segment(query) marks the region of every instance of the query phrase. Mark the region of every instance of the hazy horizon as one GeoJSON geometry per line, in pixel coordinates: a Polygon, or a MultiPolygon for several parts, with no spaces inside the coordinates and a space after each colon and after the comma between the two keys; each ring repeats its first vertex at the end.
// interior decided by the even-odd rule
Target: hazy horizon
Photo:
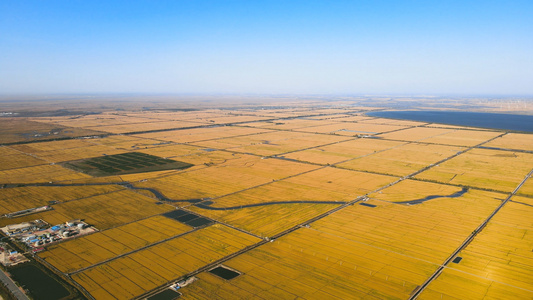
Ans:
{"type": "Polygon", "coordinates": [[[97,94],[288,95],[301,95],[478,96],[533,96],[533,35],[533,20],[529,16],[533,3],[529,1],[450,1],[433,3],[409,1],[293,1],[289,2],[277,1],[121,1],[115,2],[93,1],[5,1],[0,4],[0,74],[0,95],[66,94],[97,94]]]}

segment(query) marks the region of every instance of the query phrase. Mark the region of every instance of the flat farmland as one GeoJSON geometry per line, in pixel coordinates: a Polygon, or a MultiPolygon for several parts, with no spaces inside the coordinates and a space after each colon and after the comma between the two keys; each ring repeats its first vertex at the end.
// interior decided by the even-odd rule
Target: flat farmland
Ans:
{"type": "Polygon", "coordinates": [[[60,141],[36,143],[27,145],[13,145],[12,148],[50,162],[56,163],[106,155],[110,155],[124,153],[124,150],[120,150],[104,145],[95,145],[85,140],[69,140],[65,141],[60,141]]]}
{"type": "Polygon", "coordinates": [[[533,222],[531,217],[533,213],[533,207],[518,203],[508,202],[488,224],[486,228],[474,238],[472,242],[462,251],[457,255],[463,259],[458,263],[450,263],[441,275],[429,285],[427,289],[421,294],[420,299],[432,299],[443,296],[448,297],[475,299],[529,299],[533,297],[533,254],[531,250],[533,246],[533,222]]]}
{"type": "Polygon", "coordinates": [[[71,277],[80,284],[97,299],[129,299],[186,274],[202,266],[239,250],[260,240],[244,233],[234,230],[222,225],[213,225],[205,228],[128,255],[76,274],[71,277]]]}
{"type": "Polygon", "coordinates": [[[343,203],[335,204],[310,203],[282,204],[240,208],[225,210],[216,210],[191,206],[188,209],[221,222],[223,222],[255,234],[262,237],[270,237],[291,228],[341,205],[343,203]]]}
{"type": "Polygon", "coordinates": [[[48,124],[39,120],[32,120],[25,118],[6,118],[2,117],[0,120],[0,144],[13,143],[18,143],[31,141],[74,137],[88,135],[100,134],[101,132],[92,130],[63,126],[55,124],[48,124]]]}
{"type": "Polygon", "coordinates": [[[39,256],[62,272],[68,273],[76,271],[118,256],[166,239],[192,230],[192,228],[177,221],[161,216],[152,217],[82,237],[64,242],[50,247],[39,256]]]}
{"type": "Polygon", "coordinates": [[[354,299],[406,299],[412,290],[429,276],[437,266],[431,263],[335,235],[317,231],[312,228],[302,228],[288,235],[246,253],[224,263],[227,266],[244,274],[230,280],[223,280],[216,276],[206,272],[199,275],[200,281],[183,289],[183,299],[243,299],[255,298],[272,299],[331,299],[335,298],[354,299]]]}
{"type": "Polygon", "coordinates": [[[315,148],[283,154],[281,157],[318,164],[334,164],[355,158],[372,154],[376,152],[400,146],[406,143],[377,139],[361,138],[359,139],[350,140],[315,148]]]}
{"type": "Polygon", "coordinates": [[[53,225],[79,218],[98,229],[95,233],[45,245],[35,256],[91,299],[144,299],[162,291],[177,281],[195,275],[198,280],[179,290],[184,299],[408,299],[458,248],[461,261],[451,262],[422,292],[418,299],[530,299],[533,295],[532,233],[533,179],[529,179],[479,233],[478,229],[533,168],[533,139],[530,134],[369,117],[363,113],[376,108],[358,106],[342,97],[325,103],[311,97],[303,102],[252,104],[237,99],[228,106],[208,100],[195,107],[192,100],[181,108],[153,100],[147,108],[138,101],[132,110],[91,107],[84,113],[62,112],[53,117],[15,118],[7,134],[0,136],[0,226],[41,219],[53,225]],[[226,280],[208,271],[221,264],[241,274],[226,280]],[[50,204],[51,210],[17,217],[2,215],[50,204]],[[94,173],[62,166],[80,163],[82,168],[121,168],[119,172],[94,173]],[[189,167],[174,165],[158,169],[150,167],[173,160],[189,167]],[[6,144],[2,137],[18,137],[17,144],[6,144]],[[83,132],[88,134],[83,138],[68,138],[83,132]],[[472,241],[463,248],[464,240],[474,235],[472,241]],[[413,178],[404,177],[424,169],[413,178]]]}
{"type": "Polygon", "coordinates": [[[304,149],[347,140],[349,138],[332,135],[319,135],[308,133],[284,131],[276,132],[263,133],[235,139],[231,138],[219,140],[196,142],[194,144],[202,147],[230,149],[232,151],[248,153],[265,156],[282,154],[288,152],[304,149]]]}
{"type": "Polygon", "coordinates": [[[0,170],[5,170],[35,166],[39,165],[48,164],[48,162],[42,159],[26,154],[14,149],[10,148],[6,146],[0,146],[0,170]]]}
{"type": "MultiPolygon", "coordinates": [[[[311,228],[323,232],[411,257],[438,265],[442,263],[466,238],[469,234],[481,224],[500,203],[502,195],[498,193],[471,190],[461,197],[436,199],[415,205],[400,205],[382,201],[370,200],[363,203],[348,207],[311,224],[311,228]]],[[[374,194],[369,196],[374,199],[374,194]]]]}
{"type": "Polygon", "coordinates": [[[303,128],[307,128],[310,130],[315,127],[335,123],[332,121],[314,120],[308,119],[290,119],[286,120],[266,121],[259,122],[255,122],[240,124],[242,126],[246,126],[260,128],[279,130],[295,130],[303,128]]]}
{"type": "Polygon", "coordinates": [[[194,199],[220,196],[267,183],[286,177],[311,170],[318,167],[294,162],[287,162],[275,159],[261,159],[253,156],[245,155],[233,155],[227,153],[223,154],[229,156],[227,160],[222,160],[216,165],[177,174],[148,180],[137,185],[141,187],[154,187],[171,199],[179,200],[194,199]]]}
{"type": "Polygon", "coordinates": [[[90,178],[90,176],[82,173],[67,169],[58,165],[50,165],[41,165],[0,171],[0,177],[3,184],[16,183],[41,183],[53,181],[54,182],[62,182],[74,180],[90,178]]]}
{"type": "Polygon", "coordinates": [[[465,148],[454,146],[437,145],[416,143],[410,143],[391,149],[337,164],[337,166],[344,168],[363,171],[374,172],[398,176],[405,176],[417,171],[446,158],[450,157],[460,151],[465,150],[465,148]]]}
{"type": "Polygon", "coordinates": [[[70,220],[81,219],[101,230],[113,227],[172,210],[173,208],[167,205],[157,205],[155,200],[129,190],[117,190],[119,191],[88,197],[83,199],[61,203],[54,205],[54,209],[49,211],[34,214],[14,219],[0,219],[0,225],[18,223],[38,219],[42,219],[50,224],[60,224],[70,220]]]}
{"type": "Polygon", "coordinates": [[[511,133],[507,133],[507,134],[492,141],[483,146],[489,147],[509,149],[522,150],[529,151],[533,151],[533,135],[529,134],[511,133]]]}
{"type": "Polygon", "coordinates": [[[0,202],[3,204],[0,207],[0,215],[7,213],[15,212],[27,209],[48,205],[52,202],[63,202],[75,200],[101,194],[104,194],[124,189],[124,188],[117,185],[104,185],[100,186],[55,186],[33,186],[10,188],[0,189],[0,202]]]}
{"type": "Polygon", "coordinates": [[[258,134],[259,133],[269,132],[271,130],[244,127],[230,126],[215,126],[211,127],[169,131],[149,133],[140,134],[134,135],[138,137],[180,143],[189,143],[201,141],[246,135],[258,134]]]}
{"type": "Polygon", "coordinates": [[[296,131],[310,132],[317,133],[324,133],[340,135],[345,136],[368,135],[372,135],[385,132],[406,128],[407,127],[394,125],[377,124],[359,123],[341,122],[337,122],[337,123],[319,126],[317,126],[310,128],[304,128],[296,129],[296,131]]]}
{"type": "Polygon", "coordinates": [[[449,183],[488,189],[506,192],[511,192],[524,178],[533,167],[533,154],[526,153],[483,149],[473,149],[439,165],[417,175],[416,178],[435,181],[443,183],[449,183]]]}

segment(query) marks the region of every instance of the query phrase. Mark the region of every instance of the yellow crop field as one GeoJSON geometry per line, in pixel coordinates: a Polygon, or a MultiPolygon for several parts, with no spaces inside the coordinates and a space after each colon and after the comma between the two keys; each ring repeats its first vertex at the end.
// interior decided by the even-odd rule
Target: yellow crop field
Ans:
{"type": "Polygon", "coordinates": [[[361,123],[378,124],[396,125],[399,126],[420,126],[428,123],[424,122],[422,122],[403,120],[399,120],[380,118],[368,118],[366,119],[361,121],[361,123]]]}
{"type": "Polygon", "coordinates": [[[473,149],[426,171],[416,176],[418,178],[431,180],[439,182],[463,185],[483,188],[507,192],[511,192],[524,178],[533,167],[533,154],[516,152],[482,149],[473,149]]]}
{"type": "MultiPolygon", "coordinates": [[[[439,198],[415,205],[402,205],[372,200],[364,203],[377,206],[370,207],[357,204],[346,208],[311,224],[311,228],[363,243],[426,261],[436,264],[442,263],[487,216],[498,206],[505,195],[498,193],[475,190],[470,190],[458,198],[439,198]]],[[[371,199],[376,196],[371,194],[371,199]]]]}
{"type": "Polygon", "coordinates": [[[25,153],[31,154],[44,160],[54,163],[100,156],[105,154],[109,155],[122,153],[125,151],[115,149],[115,148],[103,145],[95,145],[86,140],[69,140],[65,141],[60,141],[37,143],[26,145],[14,145],[13,148],[25,153]]]}
{"type": "Polygon", "coordinates": [[[371,194],[372,199],[394,202],[416,201],[417,200],[424,199],[429,196],[441,196],[444,198],[447,196],[451,196],[461,191],[461,187],[454,186],[407,179],[383,190],[377,193],[371,194]]]}
{"type": "MultiPolygon", "coordinates": [[[[313,218],[334,208],[342,204],[320,204],[307,203],[303,204],[279,204],[246,208],[231,210],[210,210],[192,206],[187,208],[191,210],[208,217],[248,231],[263,237],[269,237],[302,223],[306,220],[313,218]]],[[[217,206],[216,202],[213,206],[217,206]]]]}
{"type": "Polygon", "coordinates": [[[414,258],[331,234],[321,232],[313,229],[302,228],[288,235],[227,261],[223,264],[244,274],[230,280],[222,280],[208,272],[198,275],[199,280],[181,290],[184,299],[225,299],[225,295],[232,295],[231,299],[256,298],[314,298],[325,299],[332,298],[355,299],[405,299],[414,288],[436,269],[436,265],[414,258]]]}
{"type": "Polygon", "coordinates": [[[518,191],[518,194],[521,195],[532,197],[533,197],[533,179],[530,177],[518,191]]]}
{"type": "Polygon", "coordinates": [[[188,143],[206,140],[225,138],[235,136],[256,134],[271,131],[266,129],[260,129],[244,127],[230,126],[221,126],[219,127],[198,128],[192,129],[188,129],[140,134],[135,135],[133,136],[139,137],[181,143],[188,143]]]}
{"type": "Polygon", "coordinates": [[[516,149],[520,150],[533,151],[533,135],[529,134],[507,133],[507,134],[488,143],[483,146],[490,147],[509,149],[516,149]]]}
{"type": "Polygon", "coordinates": [[[82,285],[90,293],[101,294],[105,296],[111,295],[118,299],[129,299],[194,270],[206,264],[259,241],[258,239],[246,234],[221,225],[216,224],[148,248],[111,261],[104,264],[73,275],[72,278],[82,285]],[[101,287],[105,292],[100,291],[101,287]]]}
{"type": "Polygon", "coordinates": [[[508,202],[466,248],[457,255],[463,259],[458,263],[451,263],[438,278],[429,285],[426,291],[422,293],[421,298],[426,299],[442,295],[449,297],[464,298],[466,294],[469,299],[529,299],[533,297],[533,255],[531,251],[533,244],[533,222],[531,216],[533,212],[533,207],[518,203],[508,202]]]}
{"type": "Polygon", "coordinates": [[[502,132],[489,131],[473,130],[456,130],[451,132],[440,135],[435,136],[425,139],[424,142],[450,145],[465,146],[474,146],[502,134],[502,132]]]}
{"type": "Polygon", "coordinates": [[[382,134],[380,137],[388,139],[406,141],[416,141],[420,142],[432,137],[452,132],[454,130],[448,129],[439,128],[418,127],[414,128],[410,128],[394,132],[382,134]]]}
{"type": "Polygon", "coordinates": [[[385,140],[363,138],[365,139],[357,139],[344,141],[330,145],[284,154],[283,157],[306,162],[310,162],[318,164],[334,164],[354,158],[371,154],[375,152],[403,145],[405,143],[385,140]]]}
{"type": "Polygon", "coordinates": [[[374,134],[396,130],[406,127],[393,125],[375,124],[343,122],[337,122],[337,123],[320,126],[317,126],[309,128],[301,128],[296,130],[299,131],[307,132],[326,133],[333,133],[338,135],[349,136],[355,136],[361,134],[374,134]]]}
{"type": "Polygon", "coordinates": [[[405,176],[422,169],[432,164],[449,157],[464,149],[460,147],[439,145],[411,143],[370,155],[348,161],[338,164],[339,167],[357,170],[387,174],[398,176],[405,176]]]}
{"type": "Polygon", "coordinates": [[[318,120],[304,119],[291,119],[287,120],[268,121],[258,122],[252,122],[248,123],[240,124],[240,126],[247,126],[251,127],[272,129],[281,130],[294,130],[302,128],[308,128],[310,129],[316,126],[321,126],[334,123],[335,122],[329,121],[318,120]]]}
{"type": "MultiPolygon", "coordinates": [[[[51,224],[59,224],[69,220],[77,219],[81,219],[101,230],[113,227],[172,210],[173,208],[167,205],[157,205],[154,199],[139,194],[129,190],[119,190],[119,191],[93,196],[75,201],[71,201],[54,205],[54,210],[48,211],[14,219],[9,219],[11,223],[19,223],[25,221],[37,219],[42,219],[51,224]]],[[[0,225],[5,223],[7,219],[0,219],[0,225]]]]}
{"type": "Polygon", "coordinates": [[[213,141],[197,142],[195,144],[203,147],[218,148],[219,144],[222,148],[231,147],[232,151],[257,154],[266,156],[280,154],[287,152],[343,141],[349,138],[332,135],[319,135],[307,133],[287,131],[281,131],[279,132],[263,133],[249,136],[232,141],[234,138],[213,141]]]}
{"type": "Polygon", "coordinates": [[[50,201],[57,201],[62,202],[74,200],[112,192],[120,190],[125,188],[115,185],[104,185],[100,186],[67,186],[61,187],[43,186],[41,187],[33,186],[1,189],[0,196],[0,202],[3,206],[0,206],[0,215],[11,212],[48,205],[50,201]]]}
{"type": "Polygon", "coordinates": [[[22,153],[16,150],[4,146],[0,146],[0,170],[4,170],[34,166],[38,165],[47,164],[48,162],[44,160],[37,158],[27,154],[22,153]]]}
{"type": "Polygon", "coordinates": [[[170,129],[184,128],[197,126],[202,125],[195,122],[181,121],[156,121],[148,119],[144,122],[140,123],[136,123],[115,125],[105,126],[89,127],[89,128],[101,131],[118,134],[122,133],[137,132],[153,130],[170,129]]]}
{"type": "Polygon", "coordinates": [[[91,265],[140,248],[159,241],[190,231],[192,228],[177,221],[161,216],[152,217],[96,233],[76,239],[70,240],[50,247],[46,251],[38,254],[44,259],[62,272],[69,273],[91,265]]]}
{"type": "Polygon", "coordinates": [[[161,157],[169,158],[173,159],[174,158],[179,160],[178,156],[179,157],[200,153],[204,153],[207,152],[200,147],[189,145],[175,144],[170,145],[164,145],[153,147],[153,146],[138,150],[140,152],[161,157]]]}
{"type": "Polygon", "coordinates": [[[236,158],[228,161],[216,166],[179,173],[175,175],[167,176],[149,180],[146,182],[136,184],[141,187],[152,187],[157,189],[169,198],[176,200],[193,199],[219,196],[266,183],[302,172],[308,171],[317,167],[294,162],[288,162],[276,159],[262,159],[247,155],[237,155],[236,158]]]}
{"type": "Polygon", "coordinates": [[[0,178],[2,178],[2,183],[39,183],[52,181],[55,182],[61,182],[78,179],[91,178],[90,176],[64,168],[58,165],[40,165],[34,166],[0,171],[0,178]]]}
{"type": "Polygon", "coordinates": [[[132,150],[143,149],[147,147],[154,147],[162,142],[155,140],[123,135],[112,135],[102,138],[96,138],[88,140],[87,141],[94,144],[103,145],[112,147],[116,149],[125,150],[132,150]]]}

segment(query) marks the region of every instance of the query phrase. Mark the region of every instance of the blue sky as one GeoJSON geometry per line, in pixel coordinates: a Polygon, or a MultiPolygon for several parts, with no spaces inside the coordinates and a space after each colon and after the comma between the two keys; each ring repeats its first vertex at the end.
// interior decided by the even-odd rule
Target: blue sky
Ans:
{"type": "Polygon", "coordinates": [[[21,1],[0,0],[0,93],[207,93],[310,94],[468,94],[533,95],[533,1],[379,1],[254,1],[190,1],[186,0],[166,1],[53,1],[21,1]]]}

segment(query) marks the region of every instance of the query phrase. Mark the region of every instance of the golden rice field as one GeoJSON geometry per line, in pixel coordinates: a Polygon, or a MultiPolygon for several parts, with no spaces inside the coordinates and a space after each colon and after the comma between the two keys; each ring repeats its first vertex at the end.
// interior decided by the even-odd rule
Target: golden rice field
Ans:
{"type": "MultiPolygon", "coordinates": [[[[243,104],[243,109],[166,110],[160,102],[161,110],[113,111],[85,115],[15,119],[0,136],[0,144],[27,139],[32,131],[15,127],[28,125],[37,132],[62,127],[65,135],[108,133],[105,137],[96,137],[0,145],[0,215],[53,203],[53,210],[15,218],[0,217],[0,226],[41,219],[53,225],[79,218],[98,228],[98,232],[50,245],[38,255],[69,280],[73,280],[95,299],[132,299],[159,287],[170,284],[205,266],[217,266],[218,260],[227,258],[222,264],[241,273],[237,278],[226,280],[206,271],[196,275],[199,280],[179,290],[185,299],[407,299],[501,204],[533,168],[533,135],[418,122],[368,117],[362,113],[375,108],[348,105],[346,100],[331,101],[329,109],[313,99],[302,103],[290,103],[291,109],[243,104]],[[97,178],[62,167],[60,162],[131,152],[139,152],[193,164],[191,168],[101,177],[97,178]],[[183,207],[177,214],[188,211],[215,221],[211,226],[195,228],[162,215],[183,207]],[[155,189],[173,201],[159,201],[151,190],[131,190],[115,183],[128,182],[136,187],[155,189]],[[411,179],[401,178],[428,167],[433,166],[411,179]],[[50,182],[67,184],[63,186],[32,186],[50,182]],[[243,249],[247,250],[230,259],[226,256],[243,249]],[[265,243],[250,250],[246,248],[259,242],[265,243]],[[345,203],[357,199],[361,200],[344,208],[345,203]],[[495,138],[480,147],[469,148],[495,138]],[[202,199],[200,203],[181,201],[202,199]],[[435,164],[457,154],[454,158],[435,164]]],[[[447,264],[443,272],[423,290],[418,299],[533,299],[533,181],[530,177],[520,189],[460,253],[461,262],[447,264]]]]}
{"type": "Polygon", "coordinates": [[[25,142],[55,138],[64,138],[81,136],[101,133],[101,132],[85,129],[60,126],[53,124],[48,124],[37,119],[33,120],[26,118],[8,118],[2,117],[0,120],[0,143],[2,144],[6,143],[25,142]]]}
{"type": "Polygon", "coordinates": [[[72,219],[82,219],[87,223],[93,225],[98,229],[102,230],[128,223],[154,215],[170,211],[173,207],[166,205],[156,205],[156,200],[137,193],[130,190],[120,190],[109,193],[92,196],[75,201],[71,201],[54,205],[53,210],[34,214],[14,219],[0,219],[0,225],[16,223],[38,219],[42,219],[50,224],[60,224],[72,219]]]}
{"type": "Polygon", "coordinates": [[[199,128],[169,131],[137,134],[134,136],[138,137],[178,143],[189,143],[208,140],[255,134],[271,131],[267,129],[260,129],[244,127],[230,126],[221,126],[215,127],[199,128]]]}
{"type": "Polygon", "coordinates": [[[55,201],[62,202],[85,198],[101,194],[104,194],[124,189],[124,188],[117,185],[103,185],[101,186],[69,186],[63,187],[41,186],[42,187],[32,186],[3,189],[0,195],[0,203],[3,203],[0,207],[0,215],[4,214],[42,206],[49,205],[49,201],[55,201]]]}
{"type": "MultiPolygon", "coordinates": [[[[346,208],[316,222],[311,224],[312,229],[391,251],[435,264],[440,264],[459,246],[470,233],[480,225],[501,202],[502,194],[475,190],[470,190],[462,196],[457,198],[439,198],[415,205],[403,205],[375,200],[367,200],[366,204],[376,205],[376,207],[370,207],[357,204],[346,208]]],[[[375,198],[379,193],[369,195],[371,199],[375,198]]]]}
{"type": "Polygon", "coordinates": [[[339,167],[356,170],[386,174],[397,176],[406,176],[422,169],[430,165],[438,162],[455,154],[460,151],[465,150],[465,148],[454,146],[437,145],[429,144],[411,143],[383,151],[337,164],[339,167]]]}
{"type": "Polygon", "coordinates": [[[415,177],[422,179],[435,181],[443,183],[449,183],[507,192],[513,191],[516,187],[533,168],[533,154],[526,153],[483,149],[474,149],[419,174],[415,177]]]}
{"type": "Polygon", "coordinates": [[[193,143],[199,146],[211,148],[220,148],[238,152],[255,154],[264,156],[277,155],[293,151],[344,141],[351,138],[332,135],[318,135],[309,133],[286,131],[274,132],[264,133],[237,138],[232,138],[199,142],[193,143]]]}
{"type": "Polygon", "coordinates": [[[533,254],[531,250],[533,246],[533,222],[531,217],[533,213],[533,207],[517,203],[508,202],[488,224],[486,228],[474,238],[472,242],[462,251],[457,255],[463,259],[458,263],[450,263],[441,275],[434,281],[427,288],[421,295],[420,299],[434,299],[442,296],[446,298],[477,299],[533,299],[533,254]]]}
{"type": "Polygon", "coordinates": [[[39,165],[48,164],[48,162],[44,160],[21,152],[10,148],[6,146],[0,146],[0,170],[6,170],[20,168],[29,167],[39,165]]]}
{"type": "Polygon", "coordinates": [[[259,239],[225,226],[216,224],[202,229],[128,255],[87,270],[72,276],[72,278],[80,284],[97,299],[129,299],[186,274],[206,264],[221,258],[247,246],[259,241],[259,239]]]}
{"type": "Polygon", "coordinates": [[[50,247],[44,252],[40,254],[42,258],[62,272],[68,273],[76,271],[104,261],[163,240],[192,230],[192,228],[177,221],[161,216],[156,216],[85,236],[67,241],[50,247]]]}
{"type": "Polygon", "coordinates": [[[62,182],[80,179],[91,178],[90,176],[64,168],[58,165],[50,165],[41,165],[0,171],[0,179],[3,184],[14,183],[40,183],[53,181],[54,182],[62,182]]]}
{"type": "Polygon", "coordinates": [[[362,139],[357,139],[345,141],[333,144],[315,148],[283,154],[282,157],[293,159],[305,162],[309,162],[319,164],[335,164],[355,158],[372,154],[376,152],[400,146],[406,143],[376,139],[360,138],[362,139]]]}
{"type": "Polygon", "coordinates": [[[533,151],[533,135],[529,134],[511,133],[507,133],[507,134],[484,145],[484,146],[489,147],[501,148],[508,149],[516,149],[520,150],[533,151]]]}
{"type": "Polygon", "coordinates": [[[431,274],[437,266],[429,262],[332,234],[314,230],[312,225],[311,229],[303,228],[258,248],[225,262],[224,265],[243,273],[238,277],[229,281],[221,279],[207,272],[200,274],[198,282],[185,288],[182,293],[184,299],[249,299],[253,298],[272,299],[333,299],[337,298],[348,299],[406,299],[411,291],[431,274]]]}
{"type": "Polygon", "coordinates": [[[233,210],[209,210],[193,206],[187,208],[197,213],[242,229],[262,237],[270,237],[291,228],[341,205],[342,204],[321,204],[305,203],[303,204],[284,204],[265,206],[252,207],[233,210]]]}
{"type": "MultiPolygon", "coordinates": [[[[461,191],[461,187],[454,186],[434,183],[415,180],[408,179],[400,182],[392,186],[371,195],[372,199],[393,202],[398,202],[413,201],[426,198],[428,196],[444,196],[449,196],[461,191]]],[[[502,198],[505,196],[502,193],[502,198]]]]}
{"type": "Polygon", "coordinates": [[[341,122],[337,122],[337,123],[320,126],[317,126],[309,128],[302,128],[295,130],[298,131],[318,133],[324,133],[340,135],[347,136],[365,135],[366,134],[371,135],[405,128],[407,127],[392,125],[360,123],[341,122]]]}
{"type": "Polygon", "coordinates": [[[196,199],[200,198],[220,196],[267,183],[286,177],[317,168],[318,167],[294,162],[287,162],[275,159],[262,159],[247,155],[234,155],[227,153],[225,154],[231,157],[214,166],[182,172],[172,175],[146,180],[148,181],[136,185],[140,187],[154,187],[168,197],[175,200],[196,199]]]}

